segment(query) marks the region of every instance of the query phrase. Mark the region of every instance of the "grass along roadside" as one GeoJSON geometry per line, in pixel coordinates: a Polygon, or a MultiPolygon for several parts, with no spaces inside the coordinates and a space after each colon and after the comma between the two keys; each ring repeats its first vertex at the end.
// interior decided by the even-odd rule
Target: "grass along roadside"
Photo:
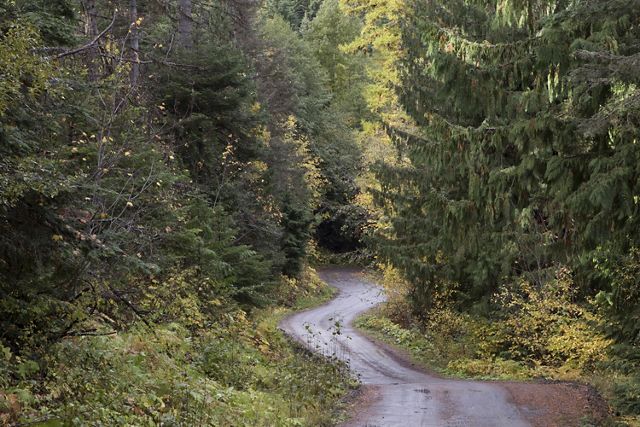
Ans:
{"type": "Polygon", "coordinates": [[[65,340],[55,346],[47,361],[46,370],[14,358],[11,362],[23,363],[21,379],[10,384],[0,374],[0,425],[32,424],[41,426],[102,425],[179,426],[183,425],[288,426],[326,426],[335,424],[338,414],[335,409],[355,384],[337,366],[300,348],[288,339],[277,327],[279,320],[289,312],[319,304],[331,298],[333,291],[321,282],[313,270],[308,270],[303,279],[286,281],[280,289],[278,297],[281,306],[254,311],[250,315],[235,308],[202,328],[192,329],[179,322],[157,325],[152,329],[140,324],[125,332],[110,336],[76,338],[65,340]]]}
{"type": "Polygon", "coordinates": [[[320,279],[313,268],[308,268],[301,280],[304,284],[301,288],[298,281],[293,281],[293,288],[290,293],[291,297],[280,306],[266,310],[256,315],[257,325],[256,331],[266,331],[287,347],[289,352],[297,359],[302,361],[295,373],[297,380],[293,385],[290,396],[295,396],[299,406],[298,411],[304,416],[298,419],[299,425],[312,426],[327,426],[334,425],[343,420],[350,397],[360,384],[344,368],[333,361],[309,351],[300,344],[289,337],[279,329],[279,323],[288,315],[324,304],[336,296],[337,290],[320,279]]]}
{"type": "Polygon", "coordinates": [[[377,307],[359,316],[354,323],[357,328],[367,335],[400,350],[408,355],[415,364],[426,370],[445,377],[472,379],[499,380],[519,380],[531,378],[521,366],[504,361],[500,361],[479,365],[475,369],[470,365],[465,365],[463,370],[456,362],[467,358],[469,354],[467,351],[468,345],[460,341],[452,342],[446,344],[432,334],[420,331],[417,327],[406,328],[391,320],[385,313],[383,307],[377,307]]]}
{"type": "Polygon", "coordinates": [[[631,413],[632,408],[625,414],[623,403],[630,397],[619,396],[621,385],[633,381],[633,377],[620,369],[614,369],[612,361],[601,362],[590,371],[582,371],[573,366],[550,367],[539,363],[528,364],[507,358],[497,356],[483,355],[478,349],[486,344],[482,339],[481,331],[488,327],[487,320],[447,310],[437,310],[429,323],[431,330],[414,325],[406,327],[392,320],[389,314],[390,306],[382,305],[358,317],[354,323],[357,328],[365,334],[397,349],[408,357],[415,365],[444,377],[484,380],[521,381],[534,380],[544,382],[564,381],[592,385],[611,405],[613,410],[610,418],[595,424],[588,420],[583,420],[584,425],[628,426],[636,427],[640,425],[640,419],[631,413]]]}

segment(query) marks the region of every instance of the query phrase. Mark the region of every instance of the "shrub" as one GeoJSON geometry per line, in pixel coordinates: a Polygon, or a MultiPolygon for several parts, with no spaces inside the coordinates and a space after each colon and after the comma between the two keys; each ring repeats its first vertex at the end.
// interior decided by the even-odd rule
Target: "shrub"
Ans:
{"type": "Polygon", "coordinates": [[[524,280],[519,281],[509,288],[504,288],[495,298],[498,308],[494,314],[500,321],[496,326],[490,327],[487,334],[488,344],[483,347],[485,354],[492,353],[531,365],[542,364],[555,367],[567,365],[583,370],[590,369],[598,362],[605,359],[607,350],[612,342],[596,329],[601,319],[585,307],[572,301],[576,292],[569,270],[559,268],[555,278],[538,287],[524,280]]]}

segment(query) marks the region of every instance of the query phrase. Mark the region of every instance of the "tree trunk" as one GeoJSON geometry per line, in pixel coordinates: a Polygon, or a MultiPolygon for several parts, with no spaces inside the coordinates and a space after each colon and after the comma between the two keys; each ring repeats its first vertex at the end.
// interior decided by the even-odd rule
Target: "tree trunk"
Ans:
{"type": "MultiPolygon", "coordinates": [[[[85,35],[90,39],[95,38],[98,34],[98,29],[97,22],[98,12],[96,2],[96,0],[84,0],[85,18],[85,35]]],[[[96,81],[98,77],[98,46],[96,45],[90,48],[87,53],[88,57],[88,72],[90,81],[96,81]]]]}
{"type": "Polygon", "coordinates": [[[179,0],[179,5],[178,9],[179,15],[179,23],[178,27],[179,45],[185,49],[189,49],[193,47],[193,33],[192,6],[192,0],[179,0]]]}
{"type": "Polygon", "coordinates": [[[130,0],[129,10],[130,14],[130,47],[132,60],[132,64],[130,76],[131,86],[135,87],[138,81],[140,72],[139,51],[139,41],[138,18],[137,0],[130,0]]]}
{"type": "Polygon", "coordinates": [[[527,1],[527,16],[529,32],[532,37],[534,34],[535,29],[534,24],[534,16],[532,0],[527,1]]]}

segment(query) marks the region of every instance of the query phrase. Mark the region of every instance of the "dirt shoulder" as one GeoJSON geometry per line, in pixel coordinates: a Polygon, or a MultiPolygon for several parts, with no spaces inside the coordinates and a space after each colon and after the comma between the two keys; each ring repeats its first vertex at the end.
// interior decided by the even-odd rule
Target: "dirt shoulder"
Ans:
{"type": "Polygon", "coordinates": [[[608,406],[599,394],[590,386],[573,383],[504,382],[503,386],[509,391],[515,404],[519,407],[522,414],[534,427],[553,427],[580,426],[592,424],[602,425],[608,417],[608,406]]]}

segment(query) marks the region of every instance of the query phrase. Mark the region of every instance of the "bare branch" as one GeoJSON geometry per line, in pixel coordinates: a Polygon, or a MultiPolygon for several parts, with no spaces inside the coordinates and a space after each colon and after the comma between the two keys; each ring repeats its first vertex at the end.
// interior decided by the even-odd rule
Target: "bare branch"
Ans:
{"type": "Polygon", "coordinates": [[[78,48],[66,51],[50,58],[55,59],[60,59],[68,56],[77,54],[92,47],[103,37],[108,33],[113,26],[115,22],[117,14],[117,8],[113,15],[112,20],[108,26],[92,40],[88,43],[78,48]]]}

